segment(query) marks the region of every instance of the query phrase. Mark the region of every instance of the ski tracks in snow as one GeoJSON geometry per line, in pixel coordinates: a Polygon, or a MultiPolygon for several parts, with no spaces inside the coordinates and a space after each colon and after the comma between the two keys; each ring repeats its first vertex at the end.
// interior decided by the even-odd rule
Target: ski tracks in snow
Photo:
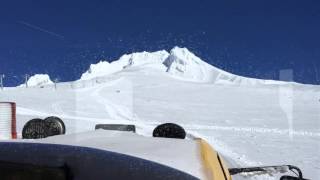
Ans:
{"type": "Polygon", "coordinates": [[[63,106],[61,105],[65,102],[61,101],[60,101],[53,103],[51,106],[52,108],[55,112],[55,114],[60,115],[64,115],[65,114],[61,107],[63,106]]]}
{"type": "Polygon", "coordinates": [[[94,99],[99,103],[104,106],[106,111],[110,117],[110,119],[119,120],[132,120],[132,117],[129,117],[131,113],[130,112],[127,108],[123,106],[117,105],[113,103],[109,100],[103,96],[101,94],[104,88],[110,87],[111,86],[121,81],[124,78],[120,78],[116,80],[115,80],[111,83],[101,85],[100,87],[93,91],[94,92],[90,94],[92,97],[94,99]]]}
{"type": "MultiPolygon", "coordinates": [[[[211,130],[214,131],[220,131],[221,133],[225,133],[222,131],[228,131],[228,133],[238,132],[248,134],[255,134],[259,133],[263,135],[289,136],[291,132],[295,136],[309,138],[319,138],[320,136],[319,132],[301,131],[293,131],[289,132],[289,130],[285,129],[268,128],[246,127],[219,126],[205,125],[192,125],[184,124],[186,125],[181,124],[187,131],[191,136],[202,138],[206,140],[223,156],[227,163],[229,167],[249,167],[265,165],[261,162],[255,161],[250,158],[250,155],[247,156],[243,154],[241,154],[234,150],[233,144],[226,143],[216,138],[212,135],[204,135],[207,133],[201,133],[201,131],[211,130]]],[[[233,179],[240,180],[245,179],[268,180],[274,180],[279,179],[279,175],[272,176],[270,175],[254,176],[254,174],[249,173],[244,175],[238,175],[233,179]]]]}
{"type": "Polygon", "coordinates": [[[291,134],[296,136],[315,137],[320,137],[320,132],[300,131],[286,129],[270,128],[250,127],[244,127],[226,126],[222,126],[202,125],[184,125],[184,127],[194,130],[218,130],[229,131],[238,132],[255,133],[272,134],[287,135],[291,134]]]}

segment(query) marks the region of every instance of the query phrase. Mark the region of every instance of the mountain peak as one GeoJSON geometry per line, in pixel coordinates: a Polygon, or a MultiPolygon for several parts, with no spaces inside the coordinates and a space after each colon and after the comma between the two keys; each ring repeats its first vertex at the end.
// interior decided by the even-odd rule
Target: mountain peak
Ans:
{"type": "Polygon", "coordinates": [[[186,48],[185,47],[183,48],[176,46],[175,47],[171,49],[170,54],[173,55],[174,55],[181,58],[186,58],[195,57],[195,55],[190,51],[186,48]]]}
{"type": "Polygon", "coordinates": [[[188,80],[200,82],[210,82],[215,81],[215,80],[219,73],[222,73],[223,71],[217,68],[216,68],[202,60],[186,48],[174,47],[170,52],[170,54],[168,58],[164,61],[164,64],[167,68],[167,72],[177,77],[188,80]]]}

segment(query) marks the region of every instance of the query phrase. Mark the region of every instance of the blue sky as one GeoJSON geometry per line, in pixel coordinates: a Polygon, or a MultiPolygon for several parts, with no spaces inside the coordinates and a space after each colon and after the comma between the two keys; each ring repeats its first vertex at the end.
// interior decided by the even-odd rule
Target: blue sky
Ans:
{"type": "Polygon", "coordinates": [[[63,81],[77,80],[90,64],[95,63],[102,59],[117,59],[120,55],[137,51],[152,51],[164,49],[169,50],[175,46],[187,47],[197,55],[212,65],[233,73],[245,76],[268,79],[279,79],[279,71],[286,69],[292,69],[294,73],[294,81],[305,83],[320,84],[320,2],[313,0],[304,1],[288,0],[252,0],[248,1],[230,0],[217,1],[211,0],[128,0],[54,1],[21,1],[0,1],[0,73],[8,75],[4,85],[13,86],[23,82],[23,74],[47,73],[53,78],[58,78],[63,81]]]}

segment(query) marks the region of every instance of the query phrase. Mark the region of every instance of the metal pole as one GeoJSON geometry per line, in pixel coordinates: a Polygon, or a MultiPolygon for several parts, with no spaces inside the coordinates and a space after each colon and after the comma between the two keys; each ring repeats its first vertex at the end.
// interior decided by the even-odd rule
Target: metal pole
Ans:
{"type": "Polygon", "coordinates": [[[57,84],[59,80],[57,78],[55,79],[54,80],[54,87],[56,91],[57,88],[57,84]]]}
{"type": "Polygon", "coordinates": [[[3,84],[3,80],[5,77],[4,73],[3,75],[2,73],[0,76],[0,82],[1,90],[3,90],[4,89],[3,84]]]}
{"type": "Polygon", "coordinates": [[[25,74],[25,85],[27,89],[28,87],[28,83],[29,75],[27,74],[25,74]]]}

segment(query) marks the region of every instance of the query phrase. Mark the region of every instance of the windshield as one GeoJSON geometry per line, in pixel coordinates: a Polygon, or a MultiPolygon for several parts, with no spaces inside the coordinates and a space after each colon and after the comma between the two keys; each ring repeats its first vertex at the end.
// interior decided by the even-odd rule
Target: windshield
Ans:
{"type": "MultiPolygon", "coordinates": [[[[187,140],[201,138],[220,154],[229,168],[291,164],[300,167],[305,178],[316,179],[320,176],[320,157],[318,153],[320,149],[320,24],[320,3],[315,1],[190,1],[148,0],[131,1],[117,0],[103,1],[99,0],[85,1],[25,1],[0,2],[0,139],[19,142],[35,138],[50,138],[55,135],[62,135],[61,139],[53,139],[56,144],[73,145],[72,141],[63,141],[63,136],[73,135],[75,145],[98,147],[104,142],[91,140],[106,135],[98,133],[90,136],[86,133],[115,130],[125,134],[129,132],[148,138],[155,136],[155,127],[165,123],[173,123],[178,126],[161,129],[158,137],[173,137],[187,140]]],[[[149,160],[174,168],[201,179],[206,176],[204,164],[197,160],[195,153],[201,159],[200,153],[192,142],[182,143],[178,149],[185,152],[180,154],[174,151],[173,145],[177,142],[166,143],[157,150],[136,141],[126,141],[130,146],[114,145],[114,139],[106,141],[110,146],[101,148],[149,160]],[[183,158],[190,156],[189,163],[183,163],[183,158]]],[[[266,179],[273,178],[267,175],[260,176],[236,175],[233,179],[266,179]]],[[[127,140],[131,135],[124,135],[127,140]]]]}

